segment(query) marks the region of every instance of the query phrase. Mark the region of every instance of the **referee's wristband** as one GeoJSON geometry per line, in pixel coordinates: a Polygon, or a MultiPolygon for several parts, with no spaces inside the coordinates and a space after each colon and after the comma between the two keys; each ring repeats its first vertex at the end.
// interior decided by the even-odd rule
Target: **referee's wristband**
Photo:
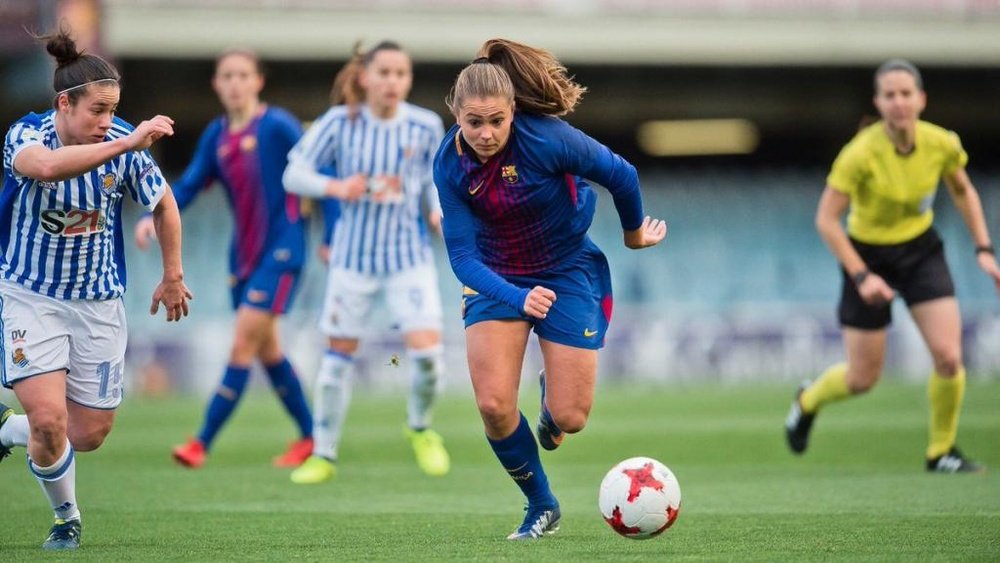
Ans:
{"type": "Polygon", "coordinates": [[[995,249],[993,245],[981,245],[975,247],[975,253],[977,256],[981,253],[987,253],[995,255],[995,249]]]}
{"type": "Polygon", "coordinates": [[[872,273],[866,268],[852,275],[851,278],[856,286],[860,286],[868,276],[872,273]]]}

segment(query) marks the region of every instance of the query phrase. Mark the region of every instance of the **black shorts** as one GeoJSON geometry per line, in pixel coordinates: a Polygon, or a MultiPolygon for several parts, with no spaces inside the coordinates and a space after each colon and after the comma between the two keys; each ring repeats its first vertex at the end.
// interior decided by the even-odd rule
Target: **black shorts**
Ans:
{"type": "MultiPolygon", "coordinates": [[[[954,284],[944,254],[943,243],[935,230],[931,228],[913,240],[893,245],[871,245],[851,239],[851,243],[864,261],[870,271],[882,277],[910,307],[922,302],[955,295],[954,284]]],[[[838,314],[841,325],[863,329],[882,329],[891,323],[891,304],[875,306],[869,305],[862,300],[850,275],[842,268],[842,291],[838,314]]]]}

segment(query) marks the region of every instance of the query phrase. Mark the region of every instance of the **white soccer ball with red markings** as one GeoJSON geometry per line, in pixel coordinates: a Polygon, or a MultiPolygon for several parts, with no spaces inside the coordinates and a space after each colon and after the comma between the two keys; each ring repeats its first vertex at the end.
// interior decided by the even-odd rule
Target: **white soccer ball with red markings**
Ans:
{"type": "Polygon", "coordinates": [[[613,467],[602,480],[599,493],[599,507],[602,515],[611,528],[624,537],[634,539],[647,539],[657,536],[672,526],[679,514],[681,503],[681,492],[678,481],[670,469],[658,461],[647,457],[635,457],[624,460],[613,467]]]}

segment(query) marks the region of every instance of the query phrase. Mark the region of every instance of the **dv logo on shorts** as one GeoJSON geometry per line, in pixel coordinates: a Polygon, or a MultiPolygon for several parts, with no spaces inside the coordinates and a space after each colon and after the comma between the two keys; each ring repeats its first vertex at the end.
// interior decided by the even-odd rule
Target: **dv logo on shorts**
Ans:
{"type": "Polygon", "coordinates": [[[22,343],[26,342],[26,330],[12,330],[10,333],[12,344],[22,343]]]}
{"type": "Polygon", "coordinates": [[[21,368],[24,368],[28,366],[30,362],[29,362],[24,353],[23,348],[15,348],[12,353],[12,363],[16,365],[21,368]]]}

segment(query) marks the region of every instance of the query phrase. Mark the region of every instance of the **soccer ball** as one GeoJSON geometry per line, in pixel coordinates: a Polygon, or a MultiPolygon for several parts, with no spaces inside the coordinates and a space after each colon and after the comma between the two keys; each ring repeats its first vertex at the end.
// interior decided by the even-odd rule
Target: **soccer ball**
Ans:
{"type": "Polygon", "coordinates": [[[634,539],[647,539],[657,536],[673,525],[679,514],[681,502],[681,493],[678,481],[670,469],[658,461],[647,457],[633,457],[618,463],[606,475],[602,481],[599,492],[599,508],[605,520],[613,530],[624,537],[634,539]]]}

